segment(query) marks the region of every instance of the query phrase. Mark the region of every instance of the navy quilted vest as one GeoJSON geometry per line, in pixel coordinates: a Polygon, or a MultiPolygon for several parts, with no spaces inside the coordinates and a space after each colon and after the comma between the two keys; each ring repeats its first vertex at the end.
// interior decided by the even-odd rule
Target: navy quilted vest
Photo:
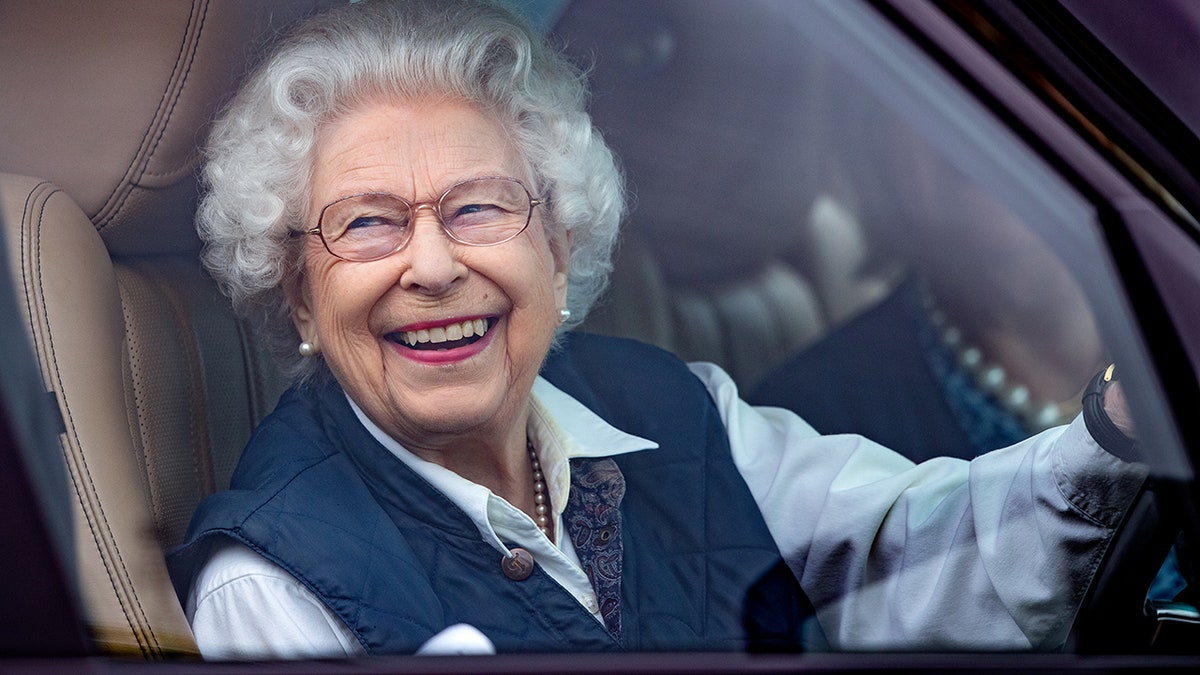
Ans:
{"type": "Polygon", "coordinates": [[[287,392],[251,440],[236,471],[231,489],[207,498],[195,513],[186,544],[170,556],[171,571],[181,598],[212,543],[222,536],[237,539],[288,570],[340,617],[370,653],[409,653],[447,626],[461,622],[478,627],[503,652],[551,652],[593,650],[796,650],[812,608],[781,558],[746,485],[732,463],[725,430],[705,388],[676,358],[655,348],[629,341],[574,333],[548,359],[542,375],[619,429],[659,442],[661,448],[614,457],[627,482],[622,508],[624,553],[621,589],[621,642],[616,641],[577,601],[538,567],[528,579],[512,582],[500,571],[500,553],[484,542],[468,517],[377,443],[355,418],[336,383],[287,392]]]}

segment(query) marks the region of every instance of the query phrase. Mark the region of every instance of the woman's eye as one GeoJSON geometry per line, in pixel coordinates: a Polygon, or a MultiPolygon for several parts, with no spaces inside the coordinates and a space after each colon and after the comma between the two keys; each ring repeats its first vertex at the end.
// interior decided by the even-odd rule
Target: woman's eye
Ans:
{"type": "Polygon", "coordinates": [[[349,220],[344,229],[338,238],[349,238],[360,239],[381,236],[390,231],[402,229],[404,225],[392,218],[377,216],[361,216],[349,220]]]}
{"type": "Polygon", "coordinates": [[[383,216],[359,216],[347,223],[346,230],[348,232],[357,229],[360,231],[367,229],[389,227],[403,227],[402,223],[398,223],[395,219],[383,216]]]}
{"type": "Polygon", "coordinates": [[[347,231],[351,230],[382,226],[386,225],[387,221],[385,219],[377,217],[359,217],[350,221],[346,228],[347,231]]]}
{"type": "Polygon", "coordinates": [[[493,225],[505,219],[509,212],[501,206],[493,203],[481,202],[468,204],[455,208],[450,224],[454,227],[474,227],[482,225],[493,225]]]}
{"type": "Polygon", "coordinates": [[[486,203],[478,203],[465,205],[457,209],[455,216],[460,216],[480,214],[485,214],[500,211],[500,207],[494,204],[486,203]]]}

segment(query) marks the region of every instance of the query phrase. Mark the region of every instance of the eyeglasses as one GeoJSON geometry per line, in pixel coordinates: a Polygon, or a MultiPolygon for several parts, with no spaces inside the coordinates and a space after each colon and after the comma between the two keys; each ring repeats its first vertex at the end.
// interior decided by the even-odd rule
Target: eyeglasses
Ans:
{"type": "Polygon", "coordinates": [[[302,233],[320,236],[325,247],[332,255],[348,261],[367,262],[382,259],[403,248],[411,238],[416,211],[423,208],[430,208],[451,240],[470,246],[493,246],[512,240],[527,228],[534,208],[547,200],[533,198],[523,183],[516,179],[504,177],[481,177],[457,183],[446,190],[436,201],[415,203],[389,193],[363,193],[340,198],[321,209],[317,227],[302,233]]]}

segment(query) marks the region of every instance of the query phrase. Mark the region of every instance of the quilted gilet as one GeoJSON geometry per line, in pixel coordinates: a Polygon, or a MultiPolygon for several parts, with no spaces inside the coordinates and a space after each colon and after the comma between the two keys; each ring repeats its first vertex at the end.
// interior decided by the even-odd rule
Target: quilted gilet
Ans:
{"type": "Polygon", "coordinates": [[[655,348],[625,340],[572,333],[548,358],[541,374],[618,429],[659,442],[659,448],[614,457],[626,482],[622,514],[621,638],[619,642],[566,591],[539,568],[522,582],[508,579],[501,570],[499,552],[485,542],[466,515],[379,444],[356,419],[340,388],[332,380],[287,392],[250,441],[228,490],[207,498],[196,511],[186,543],[168,558],[181,599],[214,541],[230,536],[285,568],[339,616],[370,653],[410,653],[449,624],[468,623],[486,634],[501,652],[547,652],[619,650],[799,650],[803,629],[812,629],[812,608],[783,562],[748,489],[733,464],[725,430],[707,390],[678,359],[655,348]]]}

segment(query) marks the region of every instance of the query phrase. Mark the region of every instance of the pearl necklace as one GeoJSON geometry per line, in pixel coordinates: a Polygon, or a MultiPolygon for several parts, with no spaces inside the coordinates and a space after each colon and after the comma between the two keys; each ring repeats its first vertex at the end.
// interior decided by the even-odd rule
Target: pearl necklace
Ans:
{"type": "Polygon", "coordinates": [[[923,306],[939,341],[955,355],[958,365],[970,375],[974,383],[983,391],[991,394],[997,402],[1021,421],[1031,432],[1036,433],[1052,427],[1068,423],[1081,411],[1082,405],[1079,398],[1071,399],[1061,402],[1034,400],[1028,388],[1023,384],[1010,381],[1004,367],[997,363],[988,361],[980,348],[967,342],[961,330],[950,321],[944,312],[936,306],[931,292],[926,288],[921,292],[923,306]]]}
{"type": "Polygon", "coordinates": [[[533,472],[533,483],[536,520],[538,528],[545,536],[550,537],[549,499],[548,499],[544,477],[537,454],[531,441],[527,436],[527,448],[533,472]]]}

